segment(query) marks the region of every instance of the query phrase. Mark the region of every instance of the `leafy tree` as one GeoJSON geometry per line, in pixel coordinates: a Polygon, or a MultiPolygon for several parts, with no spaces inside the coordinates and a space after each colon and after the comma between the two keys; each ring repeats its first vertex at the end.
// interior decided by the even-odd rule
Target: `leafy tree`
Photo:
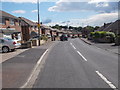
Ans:
{"type": "Polygon", "coordinates": [[[96,30],[100,28],[99,26],[95,26],[94,30],[96,30]]]}

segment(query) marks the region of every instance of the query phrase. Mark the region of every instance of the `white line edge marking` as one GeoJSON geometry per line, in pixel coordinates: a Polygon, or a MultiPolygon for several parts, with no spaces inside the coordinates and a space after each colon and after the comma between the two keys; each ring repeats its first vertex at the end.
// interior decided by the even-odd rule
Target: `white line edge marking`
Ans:
{"type": "Polygon", "coordinates": [[[45,55],[49,50],[50,49],[47,49],[40,58],[33,70],[31,74],[26,83],[22,86],[19,88],[25,88],[31,79],[34,73],[41,62],[41,61],[45,55]]]}
{"type": "Polygon", "coordinates": [[[87,60],[78,50],[77,52],[86,62],[87,60]]]}
{"type": "Polygon", "coordinates": [[[96,71],[97,74],[109,85],[112,89],[116,89],[116,86],[111,83],[113,82],[107,81],[109,80],[98,71],[96,71]]]}

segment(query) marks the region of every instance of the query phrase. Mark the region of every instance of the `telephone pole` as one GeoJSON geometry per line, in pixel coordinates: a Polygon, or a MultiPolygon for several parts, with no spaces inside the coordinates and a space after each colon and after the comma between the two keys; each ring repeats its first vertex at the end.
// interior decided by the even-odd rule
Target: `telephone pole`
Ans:
{"type": "Polygon", "coordinates": [[[38,36],[39,34],[38,43],[40,47],[40,21],[39,8],[39,0],[37,2],[38,14],[38,36]]]}

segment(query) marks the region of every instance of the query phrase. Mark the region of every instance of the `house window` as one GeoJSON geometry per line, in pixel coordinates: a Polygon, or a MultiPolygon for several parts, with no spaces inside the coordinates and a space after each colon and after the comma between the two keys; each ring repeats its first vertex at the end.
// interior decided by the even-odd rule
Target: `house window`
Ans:
{"type": "Polygon", "coordinates": [[[10,25],[15,25],[15,21],[12,19],[10,19],[10,25]]]}
{"type": "Polygon", "coordinates": [[[0,18],[0,24],[5,25],[6,24],[5,19],[6,18],[0,18]]]}

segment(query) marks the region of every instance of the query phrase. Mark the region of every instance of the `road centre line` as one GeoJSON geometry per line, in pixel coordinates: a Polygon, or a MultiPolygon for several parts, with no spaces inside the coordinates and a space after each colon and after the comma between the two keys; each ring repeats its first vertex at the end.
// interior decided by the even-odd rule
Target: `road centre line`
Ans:
{"type": "Polygon", "coordinates": [[[86,62],[87,60],[78,50],[77,52],[86,62]]]}
{"type": "Polygon", "coordinates": [[[72,43],[69,44],[74,45],[72,43]]]}
{"type": "Polygon", "coordinates": [[[76,49],[76,47],[71,43],[70,43],[73,48],[76,49]]]}
{"type": "Polygon", "coordinates": [[[104,76],[98,71],[95,72],[108,84],[112,89],[117,89],[116,86],[111,83],[113,82],[111,82],[104,76]]]}
{"type": "MultiPolygon", "coordinates": [[[[86,62],[87,60],[78,50],[77,52],[86,62]]],[[[74,45],[71,43],[70,43],[73,48],[76,49],[74,45]]]]}
{"type": "Polygon", "coordinates": [[[43,58],[49,50],[48,48],[43,54],[38,61],[31,74],[26,83],[22,86],[19,88],[25,88],[28,84],[34,75],[37,69],[41,62],[43,58]]]}
{"type": "Polygon", "coordinates": [[[75,50],[76,49],[74,45],[72,46],[75,50]]]}

